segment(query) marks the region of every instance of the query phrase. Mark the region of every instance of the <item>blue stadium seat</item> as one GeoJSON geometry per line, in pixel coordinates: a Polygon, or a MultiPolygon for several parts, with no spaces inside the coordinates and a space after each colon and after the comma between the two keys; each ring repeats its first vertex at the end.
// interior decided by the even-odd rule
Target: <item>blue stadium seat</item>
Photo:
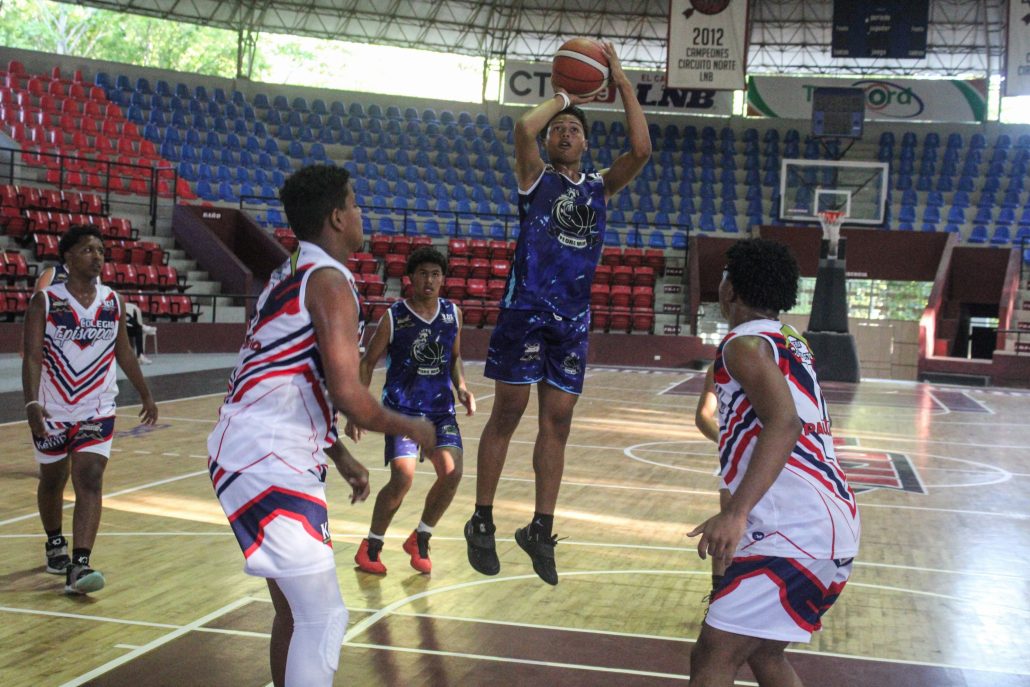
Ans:
{"type": "Polygon", "coordinates": [[[1012,242],[1010,227],[1006,225],[996,225],[989,244],[997,246],[1008,245],[1012,242]]]}
{"type": "Polygon", "coordinates": [[[640,248],[644,247],[644,241],[641,233],[638,229],[634,228],[626,232],[625,246],[633,248],[640,248]]]}
{"type": "Polygon", "coordinates": [[[967,243],[978,244],[986,244],[988,241],[987,226],[982,224],[974,225],[967,239],[967,243]]]}

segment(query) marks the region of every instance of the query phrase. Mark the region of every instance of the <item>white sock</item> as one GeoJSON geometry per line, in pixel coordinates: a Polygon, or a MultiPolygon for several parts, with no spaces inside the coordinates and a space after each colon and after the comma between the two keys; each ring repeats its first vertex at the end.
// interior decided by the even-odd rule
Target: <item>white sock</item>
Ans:
{"type": "Polygon", "coordinates": [[[385,539],[385,535],[376,534],[370,530],[368,534],[368,539],[372,540],[373,539],[383,542],[385,539]]]}
{"type": "Polygon", "coordinates": [[[420,520],[415,532],[424,532],[432,534],[433,528],[420,520]]]}

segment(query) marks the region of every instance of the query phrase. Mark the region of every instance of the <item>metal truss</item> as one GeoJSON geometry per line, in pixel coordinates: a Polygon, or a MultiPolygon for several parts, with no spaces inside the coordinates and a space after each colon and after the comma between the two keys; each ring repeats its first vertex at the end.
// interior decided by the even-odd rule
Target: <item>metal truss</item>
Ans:
{"type": "MultiPolygon", "coordinates": [[[[665,0],[294,0],[279,3],[266,0],[94,0],[76,3],[113,10],[234,30],[239,36],[241,71],[245,73],[260,33],[272,33],[432,50],[499,59],[548,60],[563,41],[575,36],[590,36],[614,42],[625,66],[664,70],[666,61],[669,1],[665,0]]],[[[804,74],[890,74],[935,77],[980,76],[999,73],[1004,44],[1006,0],[931,0],[926,58],[918,60],[836,59],[830,57],[832,0],[749,0],[749,73],[804,74]]]]}

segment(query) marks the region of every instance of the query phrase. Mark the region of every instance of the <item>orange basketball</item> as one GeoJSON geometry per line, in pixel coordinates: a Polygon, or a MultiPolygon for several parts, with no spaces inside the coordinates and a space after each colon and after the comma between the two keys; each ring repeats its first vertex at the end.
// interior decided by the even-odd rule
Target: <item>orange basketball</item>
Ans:
{"type": "Polygon", "coordinates": [[[594,40],[586,38],[574,38],[564,43],[556,53],[552,63],[552,79],[554,86],[574,95],[583,96],[594,95],[607,86],[609,74],[609,63],[601,44],[594,40]]]}

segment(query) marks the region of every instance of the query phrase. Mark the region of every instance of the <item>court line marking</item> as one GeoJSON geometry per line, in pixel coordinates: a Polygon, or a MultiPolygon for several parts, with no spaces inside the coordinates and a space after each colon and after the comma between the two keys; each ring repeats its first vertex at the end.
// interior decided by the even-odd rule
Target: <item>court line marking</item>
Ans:
{"type": "MultiPolygon", "coordinates": [[[[348,647],[391,651],[394,652],[468,659],[475,660],[538,666],[563,669],[659,678],[663,679],[684,681],[689,679],[689,674],[677,674],[648,671],[573,663],[566,663],[533,659],[515,658],[484,655],[461,652],[361,643],[352,642],[347,644],[348,647]]],[[[758,687],[758,683],[738,680],[731,683],[737,685],[758,687]]]]}
{"type": "MultiPolygon", "coordinates": [[[[182,625],[132,620],[91,615],[9,607],[0,607],[0,612],[104,622],[184,631],[179,636],[187,631],[194,631],[259,638],[269,638],[271,633],[195,626],[199,621],[186,625],[182,625]]],[[[538,624],[479,618],[472,618],[405,611],[391,611],[389,615],[481,623],[506,626],[622,637],[650,639],[690,644],[697,640],[690,638],[614,631],[538,624]]],[[[790,648],[787,652],[814,656],[883,662],[902,665],[914,665],[966,671],[975,671],[1009,675],[1030,675],[1030,672],[1014,671],[990,667],[972,667],[941,663],[858,655],[808,649],[790,648]]],[[[349,642],[345,638],[344,645],[354,647],[432,653],[461,657],[465,654],[417,649],[401,649],[394,647],[349,642]]],[[[613,574],[629,574],[639,572],[657,572],[661,574],[684,574],[707,575],[707,571],[701,572],[683,571],[581,571],[562,575],[613,574]]],[[[475,584],[534,578],[534,574],[478,581],[450,587],[463,586],[467,587],[475,584]]],[[[235,602],[237,607],[251,602],[270,603],[269,598],[245,597],[235,602]]],[[[533,661],[495,657],[468,655],[473,658],[495,659],[503,661],[537,663],[533,661]]],[[[383,609],[347,607],[350,612],[380,613],[383,609]]],[[[575,664],[549,664],[558,667],[579,667],[575,664]]],[[[886,589],[902,592],[915,591],[881,586],[886,589]]],[[[428,594],[424,592],[408,598],[412,600],[428,594]]],[[[880,586],[861,583],[852,583],[858,586],[880,586]]],[[[735,684],[753,685],[753,683],[739,681],[735,684]]]]}
{"type": "MultiPolygon", "coordinates": [[[[1030,581],[1030,576],[995,572],[948,569],[860,560],[854,562],[855,567],[883,568],[902,571],[983,578],[990,578],[1019,581],[1030,581]]],[[[699,559],[695,560],[696,546],[690,545],[683,546],[651,544],[633,544],[608,541],[578,541],[569,539],[564,541],[563,546],[610,549],[628,549],[650,551],[665,551],[676,554],[686,554],[688,564],[708,565],[699,563],[699,559]]],[[[208,537],[231,538],[235,536],[231,530],[204,532],[169,531],[161,532],[100,531],[97,537],[208,537]]],[[[343,531],[336,530],[330,532],[334,541],[345,540],[355,540],[359,542],[368,535],[366,531],[343,531]]],[[[0,534],[0,540],[28,539],[37,540],[41,535],[32,533],[0,534]]],[[[433,541],[461,543],[465,541],[463,537],[434,534],[433,541]]],[[[403,534],[386,534],[386,539],[401,541],[407,537],[403,534]]],[[[506,543],[515,543],[513,538],[498,537],[496,541],[506,543]]],[[[371,612],[372,609],[350,609],[371,612]]]]}
{"type": "MultiPolygon", "coordinates": [[[[104,494],[104,499],[108,499],[146,489],[181,480],[201,475],[206,475],[210,473],[206,470],[202,470],[160,480],[110,493],[111,494],[104,494]]],[[[0,521],[1,526],[25,520],[39,517],[38,511],[29,514],[15,517],[0,521]]],[[[65,509],[73,508],[75,501],[73,500],[61,506],[65,509]]]]}
{"type": "Polygon", "coordinates": [[[170,642],[203,625],[251,602],[249,597],[242,597],[192,622],[182,626],[140,647],[106,663],[80,676],[62,684],[61,687],[76,687],[86,684],[91,680],[127,663],[148,652],[170,642]]]}

